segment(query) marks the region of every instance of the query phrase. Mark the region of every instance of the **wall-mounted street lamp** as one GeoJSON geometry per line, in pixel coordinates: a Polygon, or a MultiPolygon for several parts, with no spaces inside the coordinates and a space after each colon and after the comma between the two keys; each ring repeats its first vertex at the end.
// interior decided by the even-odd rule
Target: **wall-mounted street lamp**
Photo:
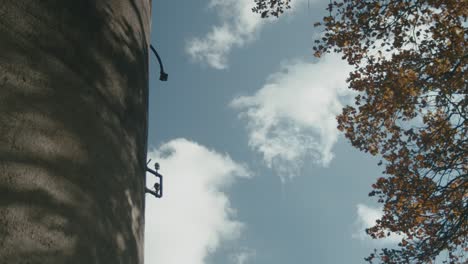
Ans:
{"type": "Polygon", "coordinates": [[[160,76],[159,80],[163,81],[167,81],[168,79],[168,75],[165,71],[164,73],[164,68],[160,57],[155,48],[150,43],[150,48],[156,57],[158,61],[160,68],[160,76]]]}

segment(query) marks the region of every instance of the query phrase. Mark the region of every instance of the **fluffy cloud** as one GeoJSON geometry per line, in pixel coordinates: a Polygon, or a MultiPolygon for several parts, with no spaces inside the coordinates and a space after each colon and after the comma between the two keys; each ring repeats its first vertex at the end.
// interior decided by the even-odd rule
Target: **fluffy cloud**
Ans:
{"type": "MultiPolygon", "coordinates": [[[[235,210],[231,207],[229,199],[224,190],[237,179],[244,177],[249,177],[249,173],[245,167],[233,161],[229,156],[219,154],[193,142],[183,139],[177,139],[164,144],[158,149],[148,153],[149,158],[159,162],[161,166],[160,172],[164,175],[164,197],[156,200],[152,195],[147,194],[146,205],[145,255],[146,262],[151,263],[177,264],[182,263],[202,264],[207,256],[216,250],[222,241],[236,239],[242,230],[243,224],[235,219],[235,210]]],[[[153,176],[148,175],[148,186],[152,186],[154,182],[153,176]]]]}
{"type": "Polygon", "coordinates": [[[231,106],[240,111],[240,117],[246,121],[249,134],[249,146],[262,155],[267,166],[278,171],[282,177],[291,176],[308,159],[327,167],[333,157],[332,148],[338,138],[337,124],[335,116],[340,112],[343,106],[340,100],[348,102],[351,97],[345,81],[350,70],[349,66],[336,55],[330,55],[315,63],[296,61],[285,64],[280,72],[276,73],[269,77],[266,84],[254,95],[237,97],[231,102],[231,106]]]}
{"type": "Polygon", "coordinates": [[[253,250],[248,250],[246,249],[234,255],[232,255],[232,263],[235,264],[247,264],[251,260],[255,258],[256,254],[257,253],[253,250]]]}
{"type": "MultiPolygon", "coordinates": [[[[265,23],[270,23],[276,19],[261,19],[259,15],[252,12],[252,8],[256,5],[253,0],[210,0],[209,8],[216,10],[220,19],[220,23],[212,27],[211,29],[204,37],[191,39],[186,46],[186,52],[194,59],[199,62],[206,63],[210,66],[217,69],[223,69],[227,67],[227,56],[233,47],[241,47],[253,40],[265,23]]],[[[306,0],[297,0],[293,2],[292,8],[295,8],[306,0]]]]}
{"type": "MultiPolygon", "coordinates": [[[[375,226],[377,220],[381,218],[383,214],[382,210],[378,208],[370,207],[363,204],[357,204],[357,213],[358,217],[355,226],[356,230],[352,235],[352,237],[361,240],[371,240],[372,238],[366,234],[365,229],[375,226]]],[[[396,244],[402,240],[403,236],[392,233],[390,236],[383,239],[373,240],[380,243],[391,244],[396,244]]]]}

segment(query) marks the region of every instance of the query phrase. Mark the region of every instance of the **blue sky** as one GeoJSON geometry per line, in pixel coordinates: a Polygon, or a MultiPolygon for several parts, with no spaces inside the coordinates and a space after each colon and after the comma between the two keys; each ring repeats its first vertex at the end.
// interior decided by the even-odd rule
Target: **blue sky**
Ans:
{"type": "MultiPolygon", "coordinates": [[[[165,179],[165,196],[158,200],[149,195],[146,200],[145,263],[179,264],[183,263],[200,264],[223,263],[229,264],[340,263],[364,263],[363,259],[375,248],[392,245],[400,238],[396,235],[382,241],[373,241],[365,236],[364,229],[370,226],[380,214],[377,204],[367,196],[375,179],[381,175],[377,159],[353,149],[336,129],[335,116],[343,106],[352,102],[353,94],[347,90],[345,80],[350,68],[336,56],[328,56],[317,60],[312,55],[313,40],[321,34],[312,25],[326,14],[326,0],[296,0],[292,9],[280,19],[262,20],[250,12],[254,0],[163,1],[153,1],[152,40],[162,58],[169,77],[169,82],[158,82],[159,69],[155,59],[150,57],[149,157],[159,162],[165,179]]],[[[149,175],[148,187],[152,182],[149,175]]]]}

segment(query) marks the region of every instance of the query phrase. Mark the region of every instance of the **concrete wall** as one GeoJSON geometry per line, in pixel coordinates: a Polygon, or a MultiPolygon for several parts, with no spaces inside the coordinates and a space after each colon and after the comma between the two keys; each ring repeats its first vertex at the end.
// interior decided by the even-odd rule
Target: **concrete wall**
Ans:
{"type": "Polygon", "coordinates": [[[148,78],[148,49],[151,0],[0,0],[0,264],[110,263],[143,264],[144,199],[144,173],[146,157],[148,78]]]}

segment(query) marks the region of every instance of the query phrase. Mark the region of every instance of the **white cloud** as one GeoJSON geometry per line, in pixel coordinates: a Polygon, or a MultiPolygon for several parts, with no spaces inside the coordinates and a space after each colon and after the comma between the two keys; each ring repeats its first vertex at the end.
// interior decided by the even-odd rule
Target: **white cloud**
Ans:
{"type": "MultiPolygon", "coordinates": [[[[202,264],[207,256],[215,251],[223,241],[237,239],[242,230],[243,224],[235,219],[235,210],[231,207],[229,199],[224,190],[236,180],[242,177],[249,177],[249,173],[245,167],[235,162],[228,156],[217,153],[193,142],[183,139],[177,139],[164,144],[158,149],[148,153],[148,157],[162,165],[160,172],[164,177],[164,195],[162,199],[156,199],[147,193],[146,206],[145,257],[147,263],[154,263],[177,264],[183,263],[202,264]]],[[[154,182],[153,176],[148,174],[148,186],[152,186],[154,182]]]]}
{"type": "Polygon", "coordinates": [[[296,61],[285,64],[281,71],[270,76],[265,85],[255,95],[237,97],[231,102],[232,106],[240,111],[240,117],[247,121],[247,126],[249,133],[249,147],[261,153],[267,166],[277,170],[284,177],[293,176],[295,171],[306,161],[311,160],[324,166],[328,165],[333,157],[332,149],[338,138],[336,115],[341,112],[343,106],[340,100],[344,100],[348,102],[351,97],[345,81],[351,68],[337,55],[330,55],[325,57],[317,63],[311,63],[300,61],[296,61]]]}
{"type": "Polygon", "coordinates": [[[243,250],[232,256],[232,263],[235,264],[246,264],[256,256],[256,252],[253,250],[243,250]]]}
{"type": "MultiPolygon", "coordinates": [[[[255,5],[254,0],[211,0],[209,6],[217,11],[220,19],[220,23],[212,27],[211,29],[204,37],[191,39],[186,46],[186,52],[194,59],[199,62],[206,63],[210,66],[217,69],[223,69],[227,67],[227,56],[233,47],[241,47],[253,40],[264,25],[277,20],[273,18],[261,19],[259,14],[253,13],[252,9],[255,5]]],[[[292,10],[306,0],[297,0],[292,3],[292,10]]],[[[291,13],[291,9],[287,13],[291,13]]]]}
{"type": "Polygon", "coordinates": [[[396,244],[402,241],[403,236],[393,233],[390,234],[390,236],[383,239],[374,240],[364,231],[368,228],[372,227],[376,225],[376,220],[380,219],[383,215],[382,209],[367,206],[363,204],[357,204],[357,213],[358,217],[355,225],[355,229],[356,229],[352,235],[353,238],[361,240],[370,240],[382,243],[396,244]]]}

